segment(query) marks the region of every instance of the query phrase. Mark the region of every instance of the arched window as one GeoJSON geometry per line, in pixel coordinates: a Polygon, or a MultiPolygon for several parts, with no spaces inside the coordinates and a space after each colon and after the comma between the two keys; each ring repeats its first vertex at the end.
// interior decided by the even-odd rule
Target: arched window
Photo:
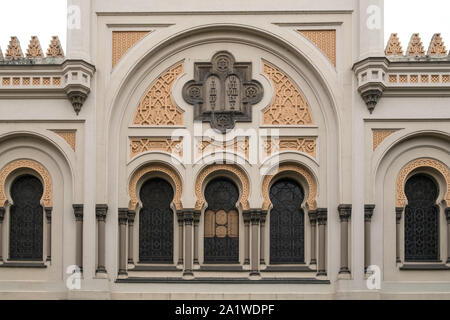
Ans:
{"type": "Polygon", "coordinates": [[[11,260],[24,261],[42,261],[43,257],[43,208],[39,202],[43,194],[43,186],[40,180],[34,176],[30,175],[22,175],[13,182],[11,188],[11,195],[13,203],[10,209],[10,223],[9,254],[11,260]]]}
{"type": "Polygon", "coordinates": [[[435,204],[439,193],[436,184],[432,178],[424,174],[416,174],[409,179],[405,185],[405,193],[408,200],[408,204],[405,210],[405,261],[431,261],[439,259],[439,207],[435,204]]]}
{"type": "Polygon", "coordinates": [[[140,199],[143,205],[139,213],[139,256],[140,262],[147,263],[173,263],[173,211],[170,206],[174,196],[174,192],[172,187],[165,179],[155,178],[147,181],[143,184],[140,190],[140,199]]]}
{"type": "Polygon", "coordinates": [[[283,179],[275,182],[270,189],[270,199],[273,206],[270,212],[270,264],[297,264],[304,263],[304,213],[301,205],[304,199],[304,191],[298,183],[290,179],[283,179]]]}
{"type": "Polygon", "coordinates": [[[232,181],[225,178],[218,178],[210,182],[205,189],[205,197],[208,207],[205,212],[204,249],[204,259],[205,263],[239,263],[239,216],[236,204],[239,198],[239,191],[236,185],[232,181]]]}

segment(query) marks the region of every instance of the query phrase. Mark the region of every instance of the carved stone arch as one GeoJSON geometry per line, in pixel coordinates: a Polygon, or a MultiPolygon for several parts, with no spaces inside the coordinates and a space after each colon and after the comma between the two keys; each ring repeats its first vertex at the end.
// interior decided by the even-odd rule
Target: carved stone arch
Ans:
{"type": "Polygon", "coordinates": [[[182,181],[180,175],[172,168],[168,165],[159,163],[150,163],[138,169],[132,176],[129,183],[129,198],[130,196],[129,209],[131,210],[135,210],[138,203],[137,186],[140,180],[145,176],[151,173],[159,173],[164,175],[164,177],[168,177],[170,181],[167,182],[171,183],[174,189],[174,198],[173,202],[177,210],[181,210],[183,208],[181,200],[182,192],[182,181]]]}
{"type": "Polygon", "coordinates": [[[162,73],[152,84],[143,96],[135,113],[133,120],[133,125],[146,126],[172,126],[183,125],[183,110],[174,103],[172,95],[172,89],[175,82],[179,76],[183,74],[184,70],[184,62],[178,62],[162,73]]]}
{"type": "Polygon", "coordinates": [[[0,172],[0,206],[4,205],[7,199],[5,190],[5,186],[6,180],[12,173],[16,171],[24,168],[29,169],[36,173],[38,178],[40,179],[43,185],[44,191],[42,196],[41,201],[46,208],[50,208],[53,206],[52,191],[52,182],[51,177],[47,169],[43,165],[38,162],[34,160],[26,159],[22,159],[20,160],[16,160],[6,165],[0,172]]]}
{"type": "Polygon", "coordinates": [[[249,197],[250,185],[249,180],[247,175],[240,167],[236,165],[222,164],[213,164],[208,166],[201,171],[196,179],[195,192],[197,200],[195,207],[196,210],[201,210],[205,203],[205,198],[203,192],[205,186],[208,179],[213,174],[222,172],[230,174],[234,177],[239,181],[238,185],[240,193],[240,197],[239,202],[241,205],[243,210],[249,210],[250,208],[248,199],[249,197]]]}
{"type": "Polygon", "coordinates": [[[289,173],[293,175],[293,177],[298,176],[304,179],[307,183],[308,199],[307,197],[306,203],[308,207],[308,210],[317,210],[317,184],[316,180],[309,170],[298,164],[287,163],[285,164],[281,164],[279,168],[275,174],[271,175],[266,175],[263,180],[262,187],[262,193],[264,201],[262,208],[264,210],[268,210],[271,204],[269,192],[270,191],[270,187],[279,177],[283,177],[285,173],[289,173]]]}
{"type": "Polygon", "coordinates": [[[400,171],[397,178],[396,187],[396,207],[401,208],[405,206],[407,199],[404,189],[405,184],[408,177],[411,172],[417,169],[426,167],[431,168],[437,171],[442,175],[445,180],[446,185],[446,189],[444,197],[444,201],[446,201],[447,206],[450,206],[450,169],[441,161],[429,158],[420,158],[411,161],[404,166],[400,171]]]}

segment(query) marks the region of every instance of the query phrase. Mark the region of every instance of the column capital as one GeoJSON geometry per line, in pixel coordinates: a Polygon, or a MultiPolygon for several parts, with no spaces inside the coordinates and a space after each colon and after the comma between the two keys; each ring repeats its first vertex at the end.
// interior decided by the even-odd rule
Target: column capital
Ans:
{"type": "Polygon", "coordinates": [[[317,210],[310,210],[309,212],[308,210],[308,215],[310,220],[310,224],[313,225],[315,225],[317,222],[317,210]]]}
{"type": "Polygon", "coordinates": [[[96,207],[96,215],[97,221],[105,221],[106,219],[108,208],[109,207],[105,204],[97,204],[96,207]]]}
{"type": "MultiPolygon", "coordinates": [[[[450,207],[446,207],[448,208],[445,208],[445,212],[446,218],[448,223],[450,223],[450,207]]],[[[448,236],[450,236],[449,234],[448,236]]]]}
{"type": "Polygon", "coordinates": [[[133,210],[128,210],[127,214],[128,222],[130,223],[134,223],[136,214],[137,213],[133,210]]]}
{"type": "Polygon", "coordinates": [[[348,222],[351,217],[352,209],[352,205],[350,204],[342,204],[338,206],[339,217],[341,222],[348,222]]]}
{"type": "Polygon", "coordinates": [[[327,223],[327,216],[328,212],[327,208],[318,208],[317,211],[317,221],[319,225],[326,225],[327,223]]]}
{"type": "Polygon", "coordinates": [[[261,224],[264,224],[266,221],[267,216],[268,212],[267,210],[261,210],[260,216],[261,222],[261,224]]]}
{"type": "Polygon", "coordinates": [[[262,210],[260,209],[251,209],[249,210],[250,214],[250,220],[253,226],[254,225],[259,224],[260,220],[261,222],[262,210]]]}
{"type": "Polygon", "coordinates": [[[374,212],[375,206],[376,205],[371,204],[369,205],[365,205],[364,208],[364,214],[365,220],[366,222],[370,222],[372,218],[374,212]]]}
{"type": "Polygon", "coordinates": [[[399,223],[400,223],[403,213],[404,209],[403,207],[396,207],[395,211],[396,215],[396,222],[399,223]]]}
{"type": "Polygon", "coordinates": [[[0,207],[0,223],[1,223],[3,222],[6,210],[6,208],[4,207],[0,207]]]}
{"type": "Polygon", "coordinates": [[[74,216],[75,214],[76,221],[83,221],[84,209],[84,205],[82,204],[73,204],[74,216]]]}
{"type": "Polygon", "coordinates": [[[118,215],[119,225],[122,225],[127,223],[128,219],[128,208],[119,208],[118,211],[118,215]]]}
{"type": "Polygon", "coordinates": [[[194,218],[196,210],[194,209],[183,209],[183,219],[186,225],[192,225],[194,221],[194,218]]]}
{"type": "Polygon", "coordinates": [[[45,207],[44,209],[46,218],[49,222],[51,221],[52,213],[53,208],[51,207],[45,207]]]}

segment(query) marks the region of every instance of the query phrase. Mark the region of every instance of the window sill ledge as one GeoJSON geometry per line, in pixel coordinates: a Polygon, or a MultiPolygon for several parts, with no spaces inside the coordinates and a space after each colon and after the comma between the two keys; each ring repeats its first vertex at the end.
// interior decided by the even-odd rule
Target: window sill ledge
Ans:
{"type": "Polygon", "coordinates": [[[2,264],[1,263],[0,268],[38,268],[42,269],[43,268],[47,268],[47,265],[43,263],[24,262],[6,262],[2,264]]]}
{"type": "Polygon", "coordinates": [[[260,270],[260,272],[307,272],[316,273],[317,271],[316,269],[312,269],[307,266],[269,266],[265,269],[260,270]]]}
{"type": "Polygon", "coordinates": [[[245,278],[199,278],[188,280],[181,278],[140,278],[130,277],[123,279],[116,279],[115,283],[186,283],[190,284],[195,283],[222,284],[330,284],[330,280],[320,280],[313,278],[265,278],[258,280],[252,280],[245,278]]]}
{"type": "Polygon", "coordinates": [[[140,265],[136,265],[134,268],[130,269],[127,270],[130,271],[136,271],[140,272],[151,271],[183,271],[183,269],[180,269],[175,266],[156,266],[140,265]]]}
{"type": "Polygon", "coordinates": [[[433,264],[429,263],[431,264],[406,264],[402,265],[399,269],[402,271],[424,271],[443,270],[450,270],[450,266],[441,263],[437,264],[433,264]]]}

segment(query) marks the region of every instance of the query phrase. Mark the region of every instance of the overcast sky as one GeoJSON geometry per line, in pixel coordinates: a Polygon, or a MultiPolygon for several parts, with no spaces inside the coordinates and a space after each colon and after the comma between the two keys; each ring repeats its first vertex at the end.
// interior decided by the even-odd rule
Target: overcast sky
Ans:
{"type": "MultiPolygon", "coordinates": [[[[17,36],[25,53],[31,36],[35,34],[39,37],[43,51],[47,48],[52,35],[58,35],[64,47],[66,42],[66,0],[19,0],[7,1],[3,0],[0,11],[0,46],[4,54],[11,35],[17,36]]],[[[440,31],[447,44],[447,49],[450,49],[450,0],[385,0],[385,43],[391,33],[398,32],[404,51],[407,46],[412,33],[419,32],[425,47],[427,48],[433,34],[440,31]]]]}

